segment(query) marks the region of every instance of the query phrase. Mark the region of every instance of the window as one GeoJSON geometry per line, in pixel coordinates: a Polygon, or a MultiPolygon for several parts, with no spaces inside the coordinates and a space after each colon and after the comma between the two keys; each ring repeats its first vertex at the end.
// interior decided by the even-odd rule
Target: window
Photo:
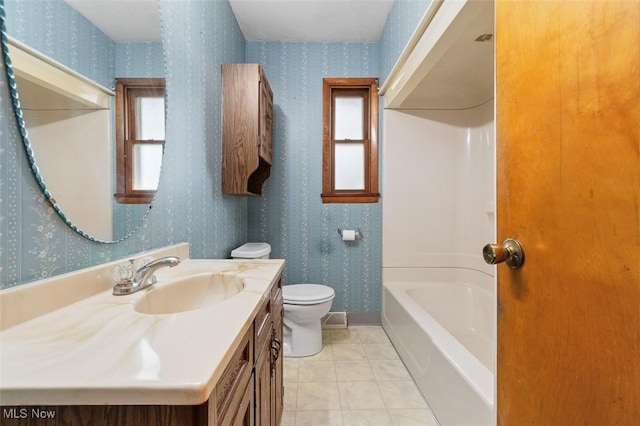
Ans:
{"type": "Polygon", "coordinates": [[[378,185],[378,99],[376,78],[324,78],[323,83],[323,164],[322,197],[323,203],[375,203],[379,200],[378,185]]]}
{"type": "Polygon", "coordinates": [[[159,177],[165,138],[165,83],[163,78],[144,78],[140,79],[116,79],[116,159],[117,187],[115,196],[118,203],[129,204],[147,204],[151,202],[156,192],[159,177]]]}

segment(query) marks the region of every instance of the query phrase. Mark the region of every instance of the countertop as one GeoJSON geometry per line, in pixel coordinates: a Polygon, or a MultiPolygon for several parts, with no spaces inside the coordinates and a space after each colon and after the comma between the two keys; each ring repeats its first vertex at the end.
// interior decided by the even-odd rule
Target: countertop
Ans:
{"type": "Polygon", "coordinates": [[[124,296],[114,296],[109,289],[6,329],[0,333],[0,405],[165,405],[196,405],[206,401],[243,335],[249,328],[263,297],[270,297],[265,292],[278,278],[283,268],[284,260],[206,260],[184,259],[177,267],[157,270],[158,282],[155,287],[159,287],[184,273],[223,272],[243,279],[244,289],[237,294],[210,307],[180,313],[155,315],[138,313],[133,305],[154,287],[124,296]]]}

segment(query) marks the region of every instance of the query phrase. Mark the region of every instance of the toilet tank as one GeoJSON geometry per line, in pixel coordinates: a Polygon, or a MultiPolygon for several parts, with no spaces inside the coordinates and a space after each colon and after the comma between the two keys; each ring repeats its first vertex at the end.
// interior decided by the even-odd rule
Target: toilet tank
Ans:
{"type": "Polygon", "coordinates": [[[236,249],[232,250],[231,255],[232,259],[268,259],[270,255],[271,249],[270,245],[268,243],[260,242],[249,242],[251,243],[246,243],[236,249]]]}

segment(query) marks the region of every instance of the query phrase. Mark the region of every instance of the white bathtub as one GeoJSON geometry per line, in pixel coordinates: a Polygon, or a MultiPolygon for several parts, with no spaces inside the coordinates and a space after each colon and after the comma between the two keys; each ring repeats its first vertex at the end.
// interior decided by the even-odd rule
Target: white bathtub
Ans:
{"type": "Polygon", "coordinates": [[[382,320],[383,326],[441,425],[490,425],[494,423],[495,315],[494,279],[491,275],[471,269],[453,268],[415,268],[402,270],[398,273],[386,273],[383,282],[383,307],[382,320]]]}

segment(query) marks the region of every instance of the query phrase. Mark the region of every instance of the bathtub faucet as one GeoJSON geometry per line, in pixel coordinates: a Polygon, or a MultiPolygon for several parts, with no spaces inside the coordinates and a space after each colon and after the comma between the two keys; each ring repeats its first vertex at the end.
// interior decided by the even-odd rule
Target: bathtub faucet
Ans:
{"type": "Polygon", "coordinates": [[[137,270],[133,279],[128,281],[116,284],[113,289],[113,295],[124,295],[134,293],[150,286],[156,283],[157,279],[154,273],[157,269],[165,266],[172,267],[178,265],[182,260],[176,256],[167,256],[148,263],[137,270]]]}

